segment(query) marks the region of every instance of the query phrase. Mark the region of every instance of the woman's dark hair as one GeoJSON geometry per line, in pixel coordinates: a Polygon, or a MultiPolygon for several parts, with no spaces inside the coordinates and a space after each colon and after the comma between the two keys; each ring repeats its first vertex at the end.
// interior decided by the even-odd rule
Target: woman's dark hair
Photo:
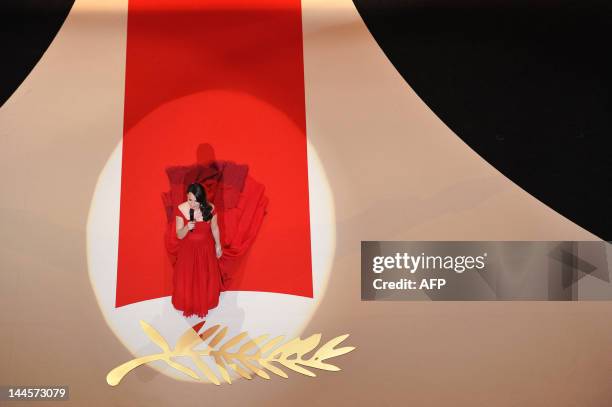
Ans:
{"type": "Polygon", "coordinates": [[[197,183],[191,183],[187,189],[187,193],[192,193],[200,204],[200,206],[203,216],[204,221],[209,221],[212,217],[212,206],[208,203],[205,190],[201,184],[197,183]]]}

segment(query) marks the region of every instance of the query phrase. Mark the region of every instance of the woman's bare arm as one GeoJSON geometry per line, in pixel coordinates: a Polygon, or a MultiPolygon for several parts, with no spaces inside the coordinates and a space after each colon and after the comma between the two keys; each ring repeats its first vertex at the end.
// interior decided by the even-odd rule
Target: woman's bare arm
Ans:
{"type": "Polygon", "coordinates": [[[216,246],[220,246],[220,234],[217,220],[217,216],[216,214],[212,217],[211,222],[211,229],[215,242],[216,246]]]}
{"type": "Polygon", "coordinates": [[[179,239],[183,239],[186,235],[188,233],[189,229],[188,225],[185,225],[182,218],[178,216],[176,218],[176,232],[177,236],[179,239]]]}

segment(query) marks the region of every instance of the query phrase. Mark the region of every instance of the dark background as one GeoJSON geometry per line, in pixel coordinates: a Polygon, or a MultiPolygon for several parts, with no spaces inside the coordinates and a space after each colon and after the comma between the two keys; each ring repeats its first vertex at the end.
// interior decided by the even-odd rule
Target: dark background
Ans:
{"type": "Polygon", "coordinates": [[[528,192],[561,214],[605,240],[612,238],[611,193],[612,154],[609,141],[612,128],[611,80],[612,62],[610,43],[612,36],[612,2],[570,1],[432,0],[428,1],[354,0],[355,5],[376,41],[402,76],[433,111],[466,143],[501,172],[528,192]]]}

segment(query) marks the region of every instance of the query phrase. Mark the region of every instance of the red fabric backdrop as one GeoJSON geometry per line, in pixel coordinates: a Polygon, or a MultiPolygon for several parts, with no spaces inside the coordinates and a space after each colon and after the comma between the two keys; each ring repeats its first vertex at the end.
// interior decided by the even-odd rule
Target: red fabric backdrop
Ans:
{"type": "MultiPolygon", "coordinates": [[[[129,0],[127,57],[116,306],[171,295],[172,267],[166,251],[164,237],[167,220],[160,194],[170,188],[165,169],[170,166],[186,166],[212,161],[230,161],[249,167],[244,187],[250,190],[259,188],[267,199],[267,212],[252,246],[237,266],[229,289],[275,292],[312,297],[312,282],[302,47],[300,0],[248,1],[129,0]]],[[[240,227],[225,224],[227,230],[240,227]]]]}

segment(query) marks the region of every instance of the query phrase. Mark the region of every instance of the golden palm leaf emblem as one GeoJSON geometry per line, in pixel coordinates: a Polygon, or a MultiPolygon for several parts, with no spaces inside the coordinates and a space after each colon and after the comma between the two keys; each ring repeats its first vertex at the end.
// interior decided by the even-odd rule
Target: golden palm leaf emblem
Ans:
{"type": "Polygon", "coordinates": [[[248,336],[248,332],[243,332],[222,343],[227,333],[228,328],[215,325],[198,334],[204,323],[202,322],[191,327],[180,337],[175,347],[171,349],[166,340],[149,324],[141,320],[141,327],[151,341],[161,348],[162,352],[137,358],[124,363],[110,371],[107,376],[107,383],[112,386],[118,385],[124,376],[137,367],[155,361],[161,361],[195,379],[220,385],[221,383],[219,376],[228,384],[232,383],[229,372],[233,371],[247,379],[252,379],[254,374],[264,379],[270,379],[269,372],[288,379],[283,367],[308,376],[315,377],[315,373],[307,368],[312,368],[330,371],[340,371],[339,367],[324,362],[325,360],[351,352],[355,347],[350,346],[335,348],[350,335],[346,334],[336,337],[321,346],[309,357],[303,357],[317,348],[321,340],[321,334],[314,334],[305,339],[295,338],[283,344],[284,336],[278,336],[268,340],[269,335],[265,334],[240,344],[248,336]],[[198,372],[172,359],[185,356],[190,358],[198,368],[198,372]],[[211,364],[217,368],[218,373],[211,368],[211,364]]]}

